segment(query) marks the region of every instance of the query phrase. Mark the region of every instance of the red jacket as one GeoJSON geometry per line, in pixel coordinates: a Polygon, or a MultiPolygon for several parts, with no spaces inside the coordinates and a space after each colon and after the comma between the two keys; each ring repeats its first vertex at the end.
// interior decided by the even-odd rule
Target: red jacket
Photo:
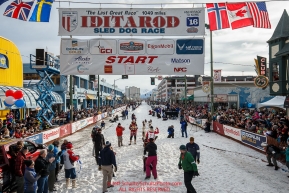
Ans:
{"type": "Polygon", "coordinates": [[[25,157],[27,156],[23,154],[21,150],[17,155],[15,162],[15,175],[19,177],[22,177],[24,175],[25,169],[25,165],[24,160],[28,159],[25,157]]]}
{"type": "Polygon", "coordinates": [[[148,141],[150,137],[151,138],[155,138],[155,134],[158,134],[159,132],[159,130],[156,126],[156,130],[154,132],[150,131],[149,130],[146,134],[146,141],[148,141]]]}
{"type": "Polygon", "coordinates": [[[74,154],[74,152],[70,149],[68,149],[67,152],[69,155],[70,160],[74,162],[78,160],[79,160],[79,156],[74,154]]]}
{"type": "Polygon", "coordinates": [[[14,134],[15,138],[22,138],[23,136],[21,132],[14,131],[16,132],[14,134]]]}
{"type": "Polygon", "coordinates": [[[126,129],[121,126],[117,126],[116,128],[116,132],[117,136],[122,136],[123,135],[123,131],[126,129]]]}

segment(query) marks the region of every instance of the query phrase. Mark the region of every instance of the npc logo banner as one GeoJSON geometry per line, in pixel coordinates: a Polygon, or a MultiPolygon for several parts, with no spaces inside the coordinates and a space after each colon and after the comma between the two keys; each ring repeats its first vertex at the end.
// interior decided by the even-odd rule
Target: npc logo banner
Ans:
{"type": "Polygon", "coordinates": [[[59,36],[122,36],[185,36],[201,36],[205,35],[205,8],[136,8],[130,7],[132,8],[59,8],[59,36]]]}
{"type": "Polygon", "coordinates": [[[251,146],[260,150],[264,150],[264,148],[260,145],[264,142],[267,142],[267,140],[266,136],[264,136],[253,133],[243,130],[241,132],[241,136],[242,142],[246,144],[251,146]]]}

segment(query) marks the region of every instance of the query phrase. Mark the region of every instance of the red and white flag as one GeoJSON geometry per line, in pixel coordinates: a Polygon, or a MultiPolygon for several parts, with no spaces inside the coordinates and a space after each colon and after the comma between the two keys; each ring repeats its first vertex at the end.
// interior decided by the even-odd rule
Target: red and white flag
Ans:
{"type": "Polygon", "coordinates": [[[271,26],[268,11],[267,11],[265,2],[247,2],[247,5],[253,18],[254,26],[254,27],[259,28],[269,28],[270,30],[271,26]]]}
{"type": "Polygon", "coordinates": [[[226,3],[228,14],[231,24],[232,29],[243,28],[241,27],[251,26],[254,24],[252,15],[251,14],[246,4],[247,3],[226,3]]]}

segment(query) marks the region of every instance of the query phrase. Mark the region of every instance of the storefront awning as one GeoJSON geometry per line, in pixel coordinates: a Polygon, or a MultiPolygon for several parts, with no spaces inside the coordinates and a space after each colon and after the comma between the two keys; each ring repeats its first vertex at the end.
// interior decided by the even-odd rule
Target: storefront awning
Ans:
{"type": "Polygon", "coordinates": [[[93,95],[87,94],[87,97],[85,98],[90,99],[95,99],[97,98],[93,95]]]}
{"type": "Polygon", "coordinates": [[[107,100],[112,100],[112,97],[111,96],[107,96],[106,99],[107,100]]]}
{"type": "MultiPolygon", "coordinates": [[[[24,88],[5,86],[0,86],[0,110],[2,110],[6,109],[6,106],[4,105],[4,101],[6,97],[5,94],[6,91],[10,89],[15,91],[18,90],[22,90],[22,91],[24,95],[23,100],[25,101],[26,105],[25,109],[26,108],[31,108],[36,109],[34,108],[39,108],[38,104],[36,103],[36,99],[40,98],[39,97],[39,93],[34,90],[28,88],[24,88]]],[[[54,96],[55,102],[52,104],[61,104],[63,103],[63,99],[62,98],[58,93],[54,92],[52,92],[53,98],[54,96]]],[[[15,106],[10,107],[13,109],[17,109],[17,107],[15,106]]]]}

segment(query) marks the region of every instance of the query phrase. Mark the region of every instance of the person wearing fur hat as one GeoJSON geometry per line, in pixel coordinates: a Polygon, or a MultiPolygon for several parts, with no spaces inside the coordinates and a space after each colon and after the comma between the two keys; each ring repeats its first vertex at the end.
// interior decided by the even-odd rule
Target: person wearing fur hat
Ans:
{"type": "Polygon", "coordinates": [[[41,176],[35,172],[34,165],[35,165],[33,160],[27,160],[25,161],[26,169],[25,167],[24,182],[24,193],[36,193],[37,187],[37,181],[41,176]]]}
{"type": "Polygon", "coordinates": [[[198,144],[197,145],[194,141],[194,137],[190,137],[190,142],[186,144],[186,148],[188,152],[190,152],[198,164],[200,163],[200,150],[198,144]]]}
{"type": "Polygon", "coordinates": [[[128,145],[131,145],[132,139],[134,136],[134,144],[136,144],[136,137],[138,128],[137,125],[136,121],[133,119],[129,127],[130,131],[130,144],[128,145]]]}
{"type": "Polygon", "coordinates": [[[113,169],[112,166],[114,166],[114,172],[118,171],[117,170],[117,166],[116,163],[115,154],[111,149],[111,143],[108,141],[106,141],[105,146],[101,151],[100,154],[99,164],[99,168],[101,168],[103,175],[103,192],[107,192],[107,188],[114,187],[111,183],[113,173],[113,169]]]}
{"type": "Polygon", "coordinates": [[[179,169],[183,169],[184,171],[184,183],[187,189],[187,192],[194,193],[196,193],[196,191],[192,184],[191,185],[192,178],[199,175],[198,171],[197,166],[193,157],[189,151],[188,153],[185,145],[181,145],[179,149],[180,149],[181,155],[180,153],[179,161],[178,165],[179,169]]]}
{"type": "MultiPolygon", "coordinates": [[[[280,152],[283,154],[285,154],[286,158],[286,165],[288,168],[289,171],[289,139],[288,137],[286,144],[287,142],[287,147],[285,148],[284,146],[285,151],[280,152]]],[[[289,132],[288,130],[288,134],[289,136],[289,132]]],[[[289,174],[287,177],[289,178],[289,174]]]]}
{"type": "Polygon", "coordinates": [[[266,166],[275,166],[275,170],[278,170],[279,168],[277,164],[277,161],[276,160],[280,157],[281,153],[280,149],[277,147],[271,144],[270,145],[264,142],[260,145],[265,148],[264,149],[266,153],[266,157],[269,164],[266,166]],[[272,162],[271,160],[272,157],[272,162]],[[273,160],[273,165],[272,163],[273,160]]]}
{"type": "Polygon", "coordinates": [[[64,164],[65,173],[66,183],[66,187],[67,189],[70,184],[70,178],[72,183],[72,188],[76,188],[76,177],[75,164],[74,166],[75,161],[79,160],[79,155],[75,155],[73,151],[72,150],[73,146],[72,143],[68,142],[66,148],[67,146],[67,150],[63,152],[64,164]]]}

